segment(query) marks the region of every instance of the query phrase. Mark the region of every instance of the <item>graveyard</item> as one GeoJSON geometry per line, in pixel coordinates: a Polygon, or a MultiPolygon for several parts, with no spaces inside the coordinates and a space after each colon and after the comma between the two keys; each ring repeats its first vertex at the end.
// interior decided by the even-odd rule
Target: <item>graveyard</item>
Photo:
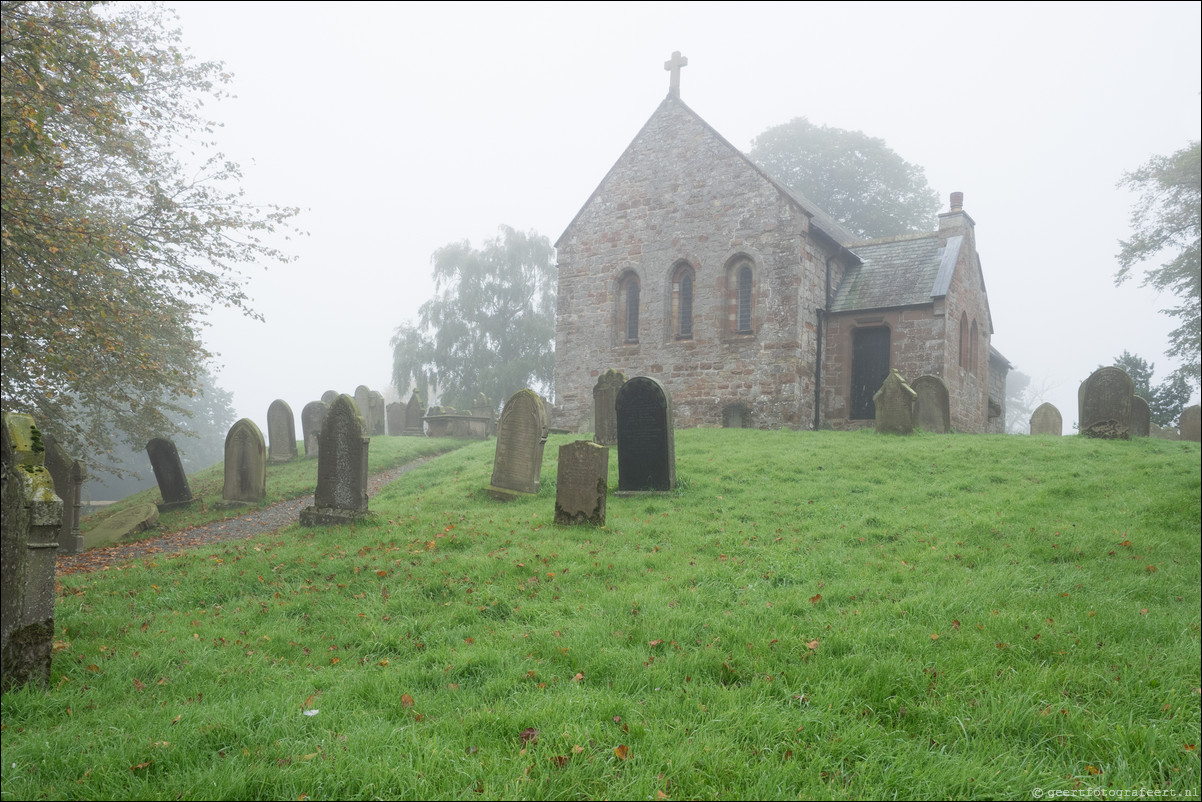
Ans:
{"type": "MultiPolygon", "coordinates": [[[[1005,798],[1139,788],[1196,799],[1200,785],[1200,456],[1198,443],[1166,440],[702,429],[676,430],[667,489],[620,494],[619,459],[576,449],[590,435],[541,433],[536,418],[528,437],[542,464],[507,501],[497,500],[498,440],[372,437],[369,472],[433,457],[367,499],[371,516],[340,525],[302,526],[298,519],[270,534],[58,575],[52,671],[45,689],[16,689],[3,695],[4,799],[191,798],[1005,798]],[[600,521],[575,512],[558,523],[561,446],[580,476],[604,476],[600,521]]],[[[196,503],[160,511],[159,534],[239,514],[214,508],[225,479],[221,464],[187,479],[196,503]]],[[[266,495],[254,508],[315,492],[317,459],[266,464],[266,495]]],[[[114,507],[160,502],[149,490],[114,507]]]]}

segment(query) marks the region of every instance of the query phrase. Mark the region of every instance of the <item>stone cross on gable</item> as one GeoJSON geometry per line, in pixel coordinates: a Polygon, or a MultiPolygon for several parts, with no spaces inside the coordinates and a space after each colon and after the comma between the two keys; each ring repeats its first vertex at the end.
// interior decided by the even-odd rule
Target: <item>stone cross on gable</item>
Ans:
{"type": "Polygon", "coordinates": [[[672,54],[672,58],[664,64],[665,70],[671,72],[669,96],[679,97],[680,89],[680,69],[688,64],[688,57],[682,57],[680,51],[676,51],[672,54]]]}

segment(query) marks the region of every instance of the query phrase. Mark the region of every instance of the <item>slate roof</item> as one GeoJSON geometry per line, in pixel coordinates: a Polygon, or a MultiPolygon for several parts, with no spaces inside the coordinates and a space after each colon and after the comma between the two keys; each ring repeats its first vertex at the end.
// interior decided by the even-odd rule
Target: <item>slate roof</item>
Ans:
{"type": "Polygon", "coordinates": [[[937,234],[932,233],[869,241],[853,245],[854,252],[862,262],[848,268],[832,302],[831,313],[840,313],[912,306],[930,305],[934,298],[946,295],[963,240],[961,236],[951,237],[943,247],[937,234]]]}

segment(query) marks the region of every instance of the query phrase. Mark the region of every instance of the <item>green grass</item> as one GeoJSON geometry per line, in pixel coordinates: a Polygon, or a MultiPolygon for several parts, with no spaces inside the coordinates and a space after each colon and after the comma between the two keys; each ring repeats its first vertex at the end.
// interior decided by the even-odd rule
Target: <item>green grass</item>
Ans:
{"type": "Polygon", "coordinates": [[[1200,448],[1194,443],[924,434],[906,438],[857,433],[687,429],[675,439],[681,489],[665,495],[608,499],[607,526],[566,528],[553,525],[556,448],[574,438],[555,435],[548,444],[539,496],[505,504],[486,495],[495,441],[469,444],[402,477],[371,500],[376,524],[313,531],[294,526],[265,538],[137,562],[121,570],[64,576],[58,599],[56,656],[49,692],[12,692],[3,698],[3,799],[596,798],[700,799],[1033,798],[1036,791],[1149,790],[1195,799],[1199,790],[1200,448]]]}

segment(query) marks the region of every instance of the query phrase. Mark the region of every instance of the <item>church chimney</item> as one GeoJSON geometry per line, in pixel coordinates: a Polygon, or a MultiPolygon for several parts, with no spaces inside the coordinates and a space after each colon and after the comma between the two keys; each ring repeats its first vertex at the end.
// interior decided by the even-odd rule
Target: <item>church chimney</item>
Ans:
{"type": "Polygon", "coordinates": [[[941,242],[945,243],[948,238],[961,235],[970,235],[975,225],[975,221],[963,210],[964,192],[953,192],[950,196],[950,211],[939,214],[939,235],[941,242]]]}
{"type": "Polygon", "coordinates": [[[963,201],[964,197],[962,192],[953,192],[950,196],[950,208],[952,212],[958,212],[963,210],[963,201]]]}

